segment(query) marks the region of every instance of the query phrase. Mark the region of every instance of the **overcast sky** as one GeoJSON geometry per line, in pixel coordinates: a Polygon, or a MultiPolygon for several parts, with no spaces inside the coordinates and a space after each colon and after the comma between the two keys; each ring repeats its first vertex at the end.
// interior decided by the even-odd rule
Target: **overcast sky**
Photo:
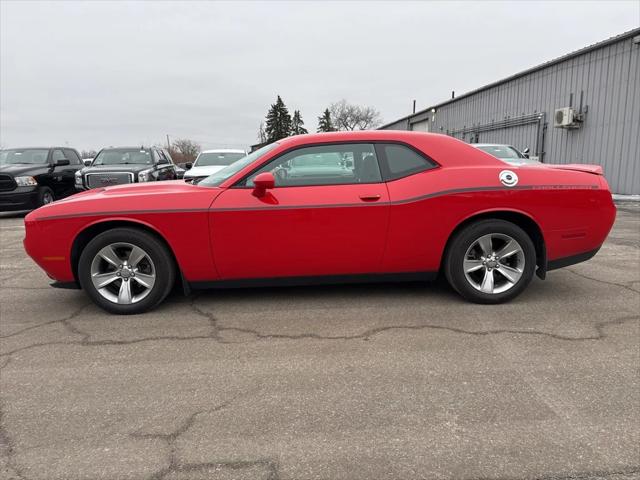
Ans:
{"type": "Polygon", "coordinates": [[[318,2],[279,3],[273,2],[215,2],[173,3],[161,1],[121,2],[16,2],[1,0],[0,5],[0,122],[0,143],[5,147],[64,144],[81,149],[166,142],[166,135],[195,139],[203,146],[245,146],[256,142],[257,128],[278,93],[292,112],[299,108],[310,131],[315,131],[318,116],[329,103],[342,99],[377,107],[386,123],[410,113],[413,98],[421,109],[469,90],[638,26],[640,22],[640,1],[534,2],[318,2]]]}

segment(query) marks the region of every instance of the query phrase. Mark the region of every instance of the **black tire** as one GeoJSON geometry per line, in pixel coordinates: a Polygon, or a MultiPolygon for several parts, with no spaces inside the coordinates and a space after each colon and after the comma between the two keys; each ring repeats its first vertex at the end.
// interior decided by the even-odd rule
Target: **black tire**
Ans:
{"type": "MultiPolygon", "coordinates": [[[[176,273],[176,268],[173,258],[165,245],[156,237],[142,230],[134,228],[114,228],[100,234],[90,241],[81,253],[78,265],[78,279],[82,288],[96,304],[108,312],[125,315],[142,313],[154,308],[165,299],[173,287],[176,273]],[[155,282],[146,297],[134,303],[128,304],[120,304],[109,300],[100,293],[93,284],[91,276],[91,266],[94,259],[100,250],[110,245],[124,243],[139,247],[146,253],[153,263],[155,271],[155,282]]],[[[117,280],[121,282],[125,280],[117,280]]]]}
{"type": "Polygon", "coordinates": [[[49,203],[54,202],[55,198],[53,191],[48,187],[40,187],[38,190],[38,206],[40,207],[49,203]]]}
{"type": "MultiPolygon", "coordinates": [[[[507,221],[495,219],[479,220],[466,226],[451,239],[445,254],[444,273],[450,285],[463,297],[471,302],[483,304],[496,304],[506,302],[518,296],[528,285],[532,279],[536,268],[536,256],[535,247],[529,235],[517,225],[507,221]],[[520,279],[512,285],[505,291],[497,293],[486,293],[475,288],[467,278],[464,269],[464,262],[467,252],[478,239],[488,234],[505,235],[517,241],[523,253],[524,265],[520,279]]],[[[505,286],[504,278],[498,274],[505,286]]],[[[485,274],[482,269],[480,275],[485,274]]]]}

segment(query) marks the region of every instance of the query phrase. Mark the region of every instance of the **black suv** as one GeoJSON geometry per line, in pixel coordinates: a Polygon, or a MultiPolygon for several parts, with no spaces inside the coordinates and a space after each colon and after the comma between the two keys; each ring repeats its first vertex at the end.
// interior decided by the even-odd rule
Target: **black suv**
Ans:
{"type": "Polygon", "coordinates": [[[83,168],[75,174],[75,185],[77,190],[84,190],[121,184],[167,180],[177,179],[176,167],[171,157],[167,151],[161,148],[153,147],[148,148],[142,147],[109,147],[101,150],[92,161],[91,165],[83,168]]]}
{"type": "Polygon", "coordinates": [[[0,150],[0,211],[11,211],[30,210],[75,193],[74,182],[74,175],[82,166],[79,154],[75,149],[64,147],[45,147],[43,148],[21,148],[0,150]]]}

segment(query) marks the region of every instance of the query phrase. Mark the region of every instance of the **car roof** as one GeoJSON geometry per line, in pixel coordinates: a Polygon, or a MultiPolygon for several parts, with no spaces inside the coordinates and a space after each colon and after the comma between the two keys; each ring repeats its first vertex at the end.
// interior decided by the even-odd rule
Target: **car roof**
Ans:
{"type": "Polygon", "coordinates": [[[473,144],[469,144],[472,146],[477,148],[482,147],[502,147],[504,146],[513,148],[513,146],[509,144],[500,144],[482,143],[477,143],[473,144]]]}
{"type": "Polygon", "coordinates": [[[451,137],[442,134],[412,131],[398,130],[362,130],[360,131],[347,131],[320,133],[297,135],[278,140],[278,143],[289,146],[301,144],[350,141],[401,141],[406,140],[412,144],[412,140],[430,138],[436,138],[440,139],[444,137],[451,139],[451,137]]]}
{"type": "Polygon", "coordinates": [[[102,150],[117,150],[121,149],[128,150],[142,150],[163,149],[163,147],[158,147],[148,146],[150,147],[143,146],[137,145],[139,146],[111,146],[102,148],[102,150]]]}
{"type": "Polygon", "coordinates": [[[72,147],[54,146],[33,146],[31,147],[9,147],[1,149],[3,150],[26,150],[37,149],[42,150],[61,149],[69,149],[76,150],[76,149],[72,147]]]}
{"type": "Polygon", "coordinates": [[[246,155],[246,151],[241,149],[207,149],[209,150],[204,150],[199,153],[245,153],[246,155]]]}

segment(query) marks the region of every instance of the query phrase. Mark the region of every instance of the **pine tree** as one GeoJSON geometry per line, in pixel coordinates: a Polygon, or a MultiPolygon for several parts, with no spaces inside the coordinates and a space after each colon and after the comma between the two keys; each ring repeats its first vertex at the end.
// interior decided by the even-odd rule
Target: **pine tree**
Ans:
{"type": "Polygon", "coordinates": [[[308,134],[308,130],[304,127],[304,122],[302,118],[299,110],[295,110],[293,115],[292,122],[291,135],[308,134]]]}
{"type": "Polygon", "coordinates": [[[318,125],[317,132],[331,132],[336,130],[333,126],[330,112],[328,107],[319,118],[318,116],[318,125]]]}
{"type": "Polygon", "coordinates": [[[273,142],[286,137],[289,136],[292,128],[292,120],[287,108],[279,95],[278,94],[276,103],[271,105],[266,117],[266,124],[265,131],[268,142],[273,142]]]}

